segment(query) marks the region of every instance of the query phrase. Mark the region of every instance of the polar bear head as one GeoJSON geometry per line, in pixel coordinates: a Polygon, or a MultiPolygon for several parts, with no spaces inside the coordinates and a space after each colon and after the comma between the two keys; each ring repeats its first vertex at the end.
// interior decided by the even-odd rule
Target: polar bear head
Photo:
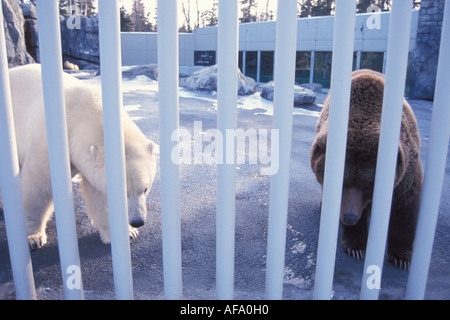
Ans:
{"type": "MultiPolygon", "coordinates": [[[[152,186],[156,171],[156,158],[159,153],[159,146],[148,139],[143,140],[138,138],[133,141],[126,139],[125,144],[126,179],[127,185],[128,219],[131,226],[137,228],[144,225],[147,215],[147,209],[146,200],[152,186]]],[[[106,195],[107,190],[106,181],[105,155],[103,146],[90,146],[91,156],[95,164],[94,175],[91,177],[96,188],[106,195]]]]}
{"type": "Polygon", "coordinates": [[[139,154],[134,153],[133,155],[126,153],[126,165],[127,189],[128,210],[129,224],[133,227],[137,228],[144,225],[147,215],[147,209],[146,200],[152,186],[156,171],[156,159],[155,159],[159,146],[148,140],[147,149],[139,154]]]}

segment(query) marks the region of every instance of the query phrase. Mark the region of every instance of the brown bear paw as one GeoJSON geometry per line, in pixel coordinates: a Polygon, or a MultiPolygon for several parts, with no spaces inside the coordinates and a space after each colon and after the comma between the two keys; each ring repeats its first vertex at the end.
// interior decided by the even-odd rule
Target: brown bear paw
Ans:
{"type": "Polygon", "coordinates": [[[349,249],[344,250],[345,253],[355,259],[360,260],[364,259],[365,255],[365,250],[363,249],[351,248],[347,248],[349,249]]]}
{"type": "Polygon", "coordinates": [[[355,259],[360,260],[364,259],[365,255],[365,245],[352,243],[348,243],[351,241],[343,241],[342,245],[342,249],[346,254],[355,259]]]}
{"type": "Polygon", "coordinates": [[[411,255],[409,254],[396,254],[388,253],[388,261],[396,267],[402,270],[409,270],[411,262],[411,255]]]}

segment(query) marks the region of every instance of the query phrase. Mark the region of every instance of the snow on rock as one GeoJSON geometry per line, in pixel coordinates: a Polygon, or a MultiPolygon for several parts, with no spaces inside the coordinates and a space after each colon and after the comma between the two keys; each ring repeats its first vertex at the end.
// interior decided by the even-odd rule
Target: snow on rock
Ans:
{"type": "Polygon", "coordinates": [[[139,76],[145,76],[150,79],[153,80],[158,80],[158,65],[156,64],[147,64],[145,65],[141,65],[135,66],[129,69],[122,72],[122,77],[128,79],[133,79],[139,76]]]}
{"type": "MultiPolygon", "coordinates": [[[[213,65],[215,66],[208,67],[196,72],[190,77],[180,79],[180,86],[192,90],[217,91],[217,65],[213,65]]],[[[238,68],[238,95],[250,95],[256,92],[256,84],[255,80],[249,77],[244,76],[238,68]]]]}
{"type": "MultiPolygon", "coordinates": [[[[316,99],[316,95],[313,91],[303,87],[298,86],[294,86],[294,105],[310,104],[314,103],[316,99]]],[[[262,86],[261,97],[262,97],[267,100],[273,101],[274,97],[274,82],[272,81],[268,83],[267,83],[262,86]]]]}

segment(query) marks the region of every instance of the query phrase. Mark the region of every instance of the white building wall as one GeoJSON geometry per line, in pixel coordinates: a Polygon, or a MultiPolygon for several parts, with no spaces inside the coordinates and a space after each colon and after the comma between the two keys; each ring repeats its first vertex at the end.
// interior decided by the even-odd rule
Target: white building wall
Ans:
{"type": "MultiPolygon", "coordinates": [[[[333,41],[333,32],[334,16],[297,19],[297,51],[332,51],[333,41]]],[[[157,63],[157,33],[122,32],[121,36],[122,42],[122,59],[123,65],[133,65],[157,63]]],[[[380,29],[369,29],[366,24],[371,14],[358,14],[356,18],[355,51],[372,52],[385,52],[387,48],[390,12],[379,13],[380,21],[380,29]]],[[[239,29],[239,51],[275,51],[275,39],[276,21],[263,22],[240,24],[239,29]]],[[[194,51],[217,51],[217,27],[197,28],[194,33],[181,33],[179,37],[180,61],[180,67],[194,67],[194,51]]],[[[417,31],[419,12],[414,9],[412,19],[410,51],[414,50],[417,31]]]]}

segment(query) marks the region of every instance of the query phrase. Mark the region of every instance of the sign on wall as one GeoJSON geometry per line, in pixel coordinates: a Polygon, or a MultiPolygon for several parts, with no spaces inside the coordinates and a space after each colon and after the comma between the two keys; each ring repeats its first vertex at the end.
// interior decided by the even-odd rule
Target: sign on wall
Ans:
{"type": "Polygon", "coordinates": [[[194,51],[194,65],[203,66],[208,66],[215,65],[216,63],[216,52],[214,51],[194,51]]]}

